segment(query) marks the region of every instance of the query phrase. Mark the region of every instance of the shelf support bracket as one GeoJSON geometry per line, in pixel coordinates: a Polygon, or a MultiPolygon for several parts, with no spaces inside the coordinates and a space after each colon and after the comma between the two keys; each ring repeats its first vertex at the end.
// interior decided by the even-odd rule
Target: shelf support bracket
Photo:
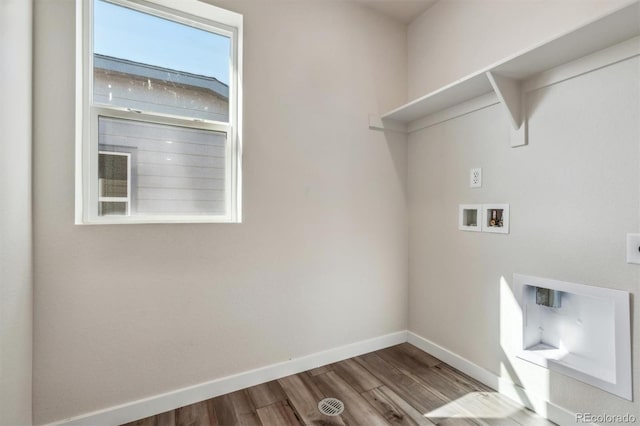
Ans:
{"type": "Polygon", "coordinates": [[[383,119],[379,116],[370,113],[369,118],[369,127],[371,130],[388,131],[403,133],[407,133],[407,124],[403,123],[393,120],[387,119],[383,119]]]}
{"type": "Polygon", "coordinates": [[[492,86],[511,122],[510,136],[511,146],[514,147],[526,145],[528,137],[528,129],[525,105],[525,95],[520,81],[494,73],[489,70],[486,74],[492,86]]]}

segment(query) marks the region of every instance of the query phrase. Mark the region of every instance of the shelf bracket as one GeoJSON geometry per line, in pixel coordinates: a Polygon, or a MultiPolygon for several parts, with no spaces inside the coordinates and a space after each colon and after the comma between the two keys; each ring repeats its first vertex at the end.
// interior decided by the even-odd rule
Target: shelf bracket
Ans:
{"type": "Polygon", "coordinates": [[[489,70],[486,74],[494,90],[505,110],[512,124],[510,134],[511,147],[523,146],[527,144],[527,123],[525,104],[525,95],[520,81],[494,73],[489,70]]]}
{"type": "Polygon", "coordinates": [[[407,124],[403,123],[393,120],[387,119],[383,119],[379,116],[370,113],[369,118],[369,127],[371,130],[388,131],[403,133],[407,133],[407,124]]]}

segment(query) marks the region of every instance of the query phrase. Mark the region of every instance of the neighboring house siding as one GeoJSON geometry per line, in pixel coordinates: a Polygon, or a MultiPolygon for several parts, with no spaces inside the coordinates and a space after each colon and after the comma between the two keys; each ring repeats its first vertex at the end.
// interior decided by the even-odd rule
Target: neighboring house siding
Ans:
{"type": "Polygon", "coordinates": [[[131,153],[131,174],[132,210],[133,214],[170,214],[175,213],[198,214],[223,214],[225,210],[224,190],[225,184],[225,150],[226,136],[216,132],[169,126],[121,119],[101,118],[99,124],[100,150],[131,153]]]}
{"type": "MultiPolygon", "coordinates": [[[[100,151],[126,152],[131,154],[131,214],[225,214],[225,157],[226,135],[215,132],[111,118],[101,118],[99,124],[99,145],[100,151]]],[[[95,54],[94,79],[94,100],[99,104],[124,106],[138,110],[219,121],[228,121],[228,87],[214,78],[200,76],[95,54]]]]}
{"type": "Polygon", "coordinates": [[[94,99],[97,103],[127,106],[133,109],[219,121],[228,122],[228,100],[219,96],[213,92],[203,88],[184,86],[168,81],[156,80],[149,78],[102,69],[96,68],[94,72],[94,99]]]}

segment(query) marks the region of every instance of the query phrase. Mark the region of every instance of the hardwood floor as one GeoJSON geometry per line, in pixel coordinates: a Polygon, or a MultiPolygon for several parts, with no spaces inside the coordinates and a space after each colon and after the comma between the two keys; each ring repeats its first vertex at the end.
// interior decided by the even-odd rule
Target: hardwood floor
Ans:
{"type": "Polygon", "coordinates": [[[553,424],[417,348],[406,343],[256,386],[130,423],[125,426],[221,426],[358,425],[368,426],[385,425],[411,426],[422,425],[549,425],[553,424]],[[334,397],[343,401],[346,407],[341,415],[332,417],[319,413],[317,402],[326,397],[334,397]]]}

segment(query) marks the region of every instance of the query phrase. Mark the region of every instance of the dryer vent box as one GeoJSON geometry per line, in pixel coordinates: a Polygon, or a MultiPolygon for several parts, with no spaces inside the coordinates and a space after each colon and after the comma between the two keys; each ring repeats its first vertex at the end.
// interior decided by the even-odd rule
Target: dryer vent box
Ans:
{"type": "Polygon", "coordinates": [[[522,317],[522,327],[517,357],[597,387],[628,400],[633,400],[632,385],[631,348],[630,294],[624,291],[524,275],[514,274],[514,295],[518,303],[522,317]]]}

